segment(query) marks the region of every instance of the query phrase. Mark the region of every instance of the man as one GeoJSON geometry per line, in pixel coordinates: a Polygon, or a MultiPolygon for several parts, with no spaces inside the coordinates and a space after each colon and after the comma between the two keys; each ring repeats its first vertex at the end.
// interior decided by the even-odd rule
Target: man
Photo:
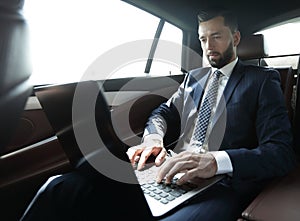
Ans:
{"type": "Polygon", "coordinates": [[[157,177],[157,182],[161,182],[165,177],[165,182],[169,183],[177,172],[184,172],[183,176],[176,182],[180,185],[193,178],[208,178],[220,174],[228,174],[227,178],[184,208],[170,216],[165,220],[184,220],[189,217],[199,220],[236,220],[244,208],[263,186],[268,179],[286,174],[294,165],[292,149],[292,138],[290,125],[280,86],[280,76],[275,70],[243,64],[237,57],[237,47],[241,39],[236,20],[230,12],[224,11],[212,11],[199,14],[199,36],[204,54],[212,67],[193,70],[189,73],[176,93],[166,102],[153,112],[146,126],[142,144],[129,148],[127,153],[132,163],[138,163],[138,169],[142,169],[150,156],[155,155],[155,164],[159,167],[165,160],[167,151],[164,145],[164,138],[168,132],[168,128],[172,128],[172,131],[180,131],[179,140],[175,149],[178,154],[165,162],[162,166],[157,177]],[[216,69],[221,72],[218,81],[215,101],[212,105],[205,132],[201,132],[203,138],[199,145],[195,145],[195,133],[200,129],[196,126],[204,123],[204,118],[197,122],[197,116],[204,114],[201,109],[205,104],[205,97],[213,80],[216,69]]]}
{"type": "MultiPolygon", "coordinates": [[[[237,59],[236,50],[240,40],[240,35],[235,18],[231,13],[224,11],[218,11],[199,14],[199,35],[203,52],[212,67],[195,69],[189,73],[178,90],[171,98],[152,113],[146,126],[142,144],[128,149],[127,153],[132,164],[138,163],[138,169],[143,168],[148,158],[154,154],[156,165],[162,165],[156,180],[170,182],[174,175],[180,172],[185,173],[177,182],[181,184],[193,178],[207,178],[220,174],[228,174],[225,179],[213,186],[183,207],[163,218],[163,220],[216,220],[229,221],[236,220],[240,215],[242,211],[261,189],[270,178],[286,174],[294,166],[291,130],[280,85],[280,80],[278,72],[265,68],[245,65],[237,59]],[[165,138],[178,141],[174,149],[178,154],[165,161],[167,151],[163,143],[165,138]]],[[[114,181],[90,169],[89,164],[83,164],[79,170],[52,180],[36,198],[21,220],[89,220],[98,217],[108,216],[110,220],[126,219],[143,220],[152,219],[150,215],[138,201],[134,200],[135,190],[127,184],[114,181]],[[114,188],[120,192],[107,191],[107,188],[114,188]]]]}

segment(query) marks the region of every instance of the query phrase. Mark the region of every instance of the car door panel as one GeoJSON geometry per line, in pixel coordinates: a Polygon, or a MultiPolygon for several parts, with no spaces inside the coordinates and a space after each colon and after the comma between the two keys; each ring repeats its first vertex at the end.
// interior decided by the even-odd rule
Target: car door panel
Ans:
{"type": "MultiPolygon", "coordinates": [[[[136,145],[140,142],[144,127],[147,120],[153,110],[157,107],[163,102],[167,100],[177,89],[179,85],[182,81],[185,75],[180,75],[180,76],[143,79],[135,79],[133,84],[127,87],[122,87],[115,98],[112,103],[108,98],[108,102],[111,107],[112,122],[115,130],[120,139],[124,141],[129,146],[136,145]],[[128,94],[125,93],[136,92],[135,96],[128,99],[128,94]],[[117,100],[120,102],[113,102],[117,100]]],[[[109,89],[110,88],[106,88],[105,93],[106,98],[111,96],[109,89]]]]}

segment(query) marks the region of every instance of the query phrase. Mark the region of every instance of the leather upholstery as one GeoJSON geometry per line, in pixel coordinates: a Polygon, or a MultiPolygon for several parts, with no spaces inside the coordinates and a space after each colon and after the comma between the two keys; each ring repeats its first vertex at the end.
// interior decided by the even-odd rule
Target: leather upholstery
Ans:
{"type": "MultiPolygon", "coordinates": [[[[238,56],[241,60],[257,65],[261,65],[261,59],[267,56],[266,48],[264,42],[264,38],[262,34],[258,34],[256,35],[242,36],[241,41],[237,49],[238,56]]],[[[296,80],[293,75],[292,67],[289,66],[285,67],[274,67],[280,73],[281,79],[281,87],[283,91],[290,120],[292,121],[294,113],[293,96],[294,85],[296,84],[296,80]]]]}
{"type": "Polygon", "coordinates": [[[263,58],[267,56],[267,51],[264,42],[264,38],[262,34],[258,34],[256,35],[242,36],[241,40],[238,46],[237,51],[238,57],[242,60],[246,60],[259,59],[263,58]]]}
{"type": "Polygon", "coordinates": [[[275,181],[252,202],[242,214],[242,217],[247,220],[253,220],[276,221],[293,221],[300,220],[300,175],[299,177],[300,170],[300,166],[299,166],[287,176],[283,179],[275,181]]]}
{"type": "Polygon", "coordinates": [[[32,88],[29,83],[29,79],[31,72],[28,31],[28,27],[25,20],[19,10],[23,3],[23,1],[14,1],[2,0],[0,3],[0,79],[0,120],[1,124],[0,129],[0,152],[7,143],[17,125],[20,116],[23,110],[26,101],[31,92],[32,88]]]}
{"type": "Polygon", "coordinates": [[[294,91],[296,83],[296,79],[294,76],[293,71],[291,66],[286,66],[288,67],[276,67],[276,70],[280,73],[281,79],[281,87],[283,91],[287,109],[290,121],[293,122],[294,115],[295,109],[295,102],[294,91]]]}

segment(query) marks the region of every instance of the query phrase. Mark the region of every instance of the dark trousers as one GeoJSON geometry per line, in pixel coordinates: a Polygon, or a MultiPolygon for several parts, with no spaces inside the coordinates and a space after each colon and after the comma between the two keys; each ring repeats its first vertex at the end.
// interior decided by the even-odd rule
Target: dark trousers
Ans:
{"type": "Polygon", "coordinates": [[[179,209],[170,214],[161,220],[166,221],[178,221],[182,220],[189,221],[196,221],[200,220],[207,221],[235,221],[242,216],[241,215],[242,212],[246,207],[252,201],[259,191],[258,188],[249,189],[242,192],[239,188],[238,190],[234,188],[230,185],[228,185],[228,181],[223,180],[210,188],[206,191],[198,196],[194,199],[188,203],[184,205],[179,209]]]}
{"type": "Polygon", "coordinates": [[[139,202],[138,200],[134,200],[139,190],[137,186],[133,184],[126,184],[114,181],[106,177],[102,176],[103,179],[101,183],[91,180],[77,172],[68,173],[56,178],[49,183],[44,190],[37,194],[37,198],[35,198],[22,218],[22,221],[75,221],[106,220],[129,220],[129,217],[137,218],[137,220],[153,220],[148,209],[143,202],[139,202]]]}
{"type": "MultiPolygon", "coordinates": [[[[121,183],[106,177],[85,165],[78,170],[58,177],[52,180],[33,202],[26,213],[21,220],[23,221],[36,220],[47,220],[51,221],[68,220],[76,221],[89,220],[142,220],[154,220],[146,204],[145,200],[141,197],[142,193],[138,185],[121,183]]],[[[232,183],[232,180],[228,177],[212,187],[175,211],[174,211],[159,219],[164,221],[171,220],[176,220],[180,221],[191,220],[214,221],[232,221],[236,220],[240,217],[241,213],[262,188],[261,185],[243,183],[237,184],[232,183]]]]}

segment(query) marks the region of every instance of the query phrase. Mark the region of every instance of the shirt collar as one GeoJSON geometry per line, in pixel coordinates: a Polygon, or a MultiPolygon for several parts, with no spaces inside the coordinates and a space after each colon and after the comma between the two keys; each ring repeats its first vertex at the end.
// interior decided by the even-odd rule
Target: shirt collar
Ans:
{"type": "Polygon", "coordinates": [[[219,69],[212,67],[212,73],[214,73],[214,71],[218,70],[222,72],[222,75],[223,73],[226,77],[230,77],[231,73],[232,73],[233,69],[236,64],[238,60],[238,58],[237,58],[228,64],[224,66],[220,69],[219,69]]]}

